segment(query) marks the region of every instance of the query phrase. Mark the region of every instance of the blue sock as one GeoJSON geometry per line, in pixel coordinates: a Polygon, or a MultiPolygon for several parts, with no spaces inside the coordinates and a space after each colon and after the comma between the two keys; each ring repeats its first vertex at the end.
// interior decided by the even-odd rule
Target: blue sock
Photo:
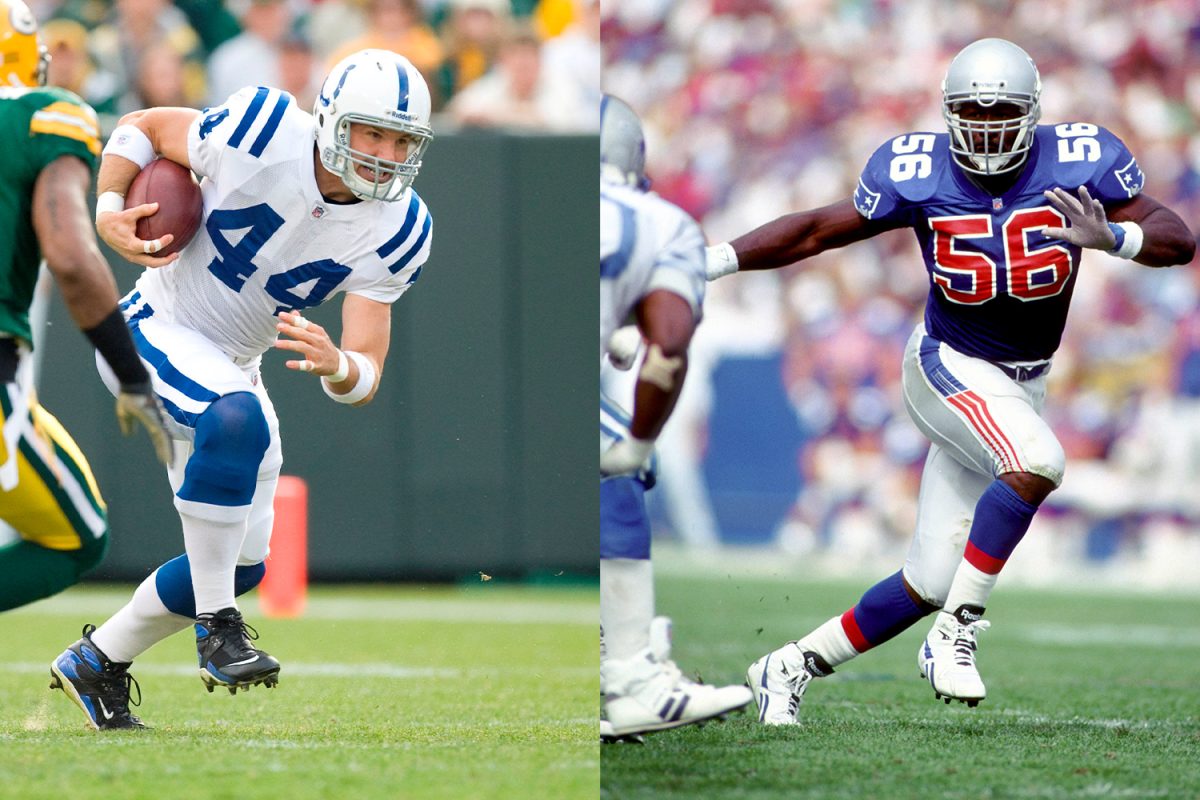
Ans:
{"type": "MultiPolygon", "coordinates": [[[[169,612],[195,620],[196,612],[191,580],[190,563],[185,553],[161,565],[156,574],[155,585],[160,599],[169,612]]],[[[266,572],[265,561],[257,564],[237,566],[235,570],[235,596],[243,595],[258,585],[266,572]]]]}
{"type": "Polygon", "coordinates": [[[842,627],[847,637],[856,650],[861,653],[890,639],[905,630],[932,610],[925,610],[913,600],[905,588],[902,571],[898,571],[867,590],[856,606],[848,610],[842,617],[842,627]]]}

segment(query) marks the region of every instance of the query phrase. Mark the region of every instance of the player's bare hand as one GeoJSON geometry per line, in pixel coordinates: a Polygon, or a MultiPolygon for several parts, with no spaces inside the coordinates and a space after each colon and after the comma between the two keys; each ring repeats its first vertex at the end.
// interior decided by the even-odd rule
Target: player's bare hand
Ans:
{"type": "Polygon", "coordinates": [[[1070,224],[1070,227],[1048,227],[1044,229],[1044,236],[1058,239],[1085,248],[1109,251],[1116,245],[1116,235],[1109,226],[1103,204],[1091,197],[1085,185],[1078,188],[1078,199],[1060,186],[1043,194],[1053,207],[1066,216],[1070,224]]]}
{"type": "Polygon", "coordinates": [[[292,351],[303,358],[286,361],[285,364],[289,369],[313,373],[320,376],[334,375],[340,366],[340,353],[323,327],[305,318],[298,312],[284,312],[278,314],[279,321],[276,326],[281,335],[274,345],[277,349],[292,351]]]}
{"type": "Polygon", "coordinates": [[[173,262],[178,258],[178,252],[162,258],[154,255],[171,244],[174,238],[171,233],[154,240],[142,240],[136,236],[136,227],[139,219],[152,215],[158,211],[158,203],[148,203],[121,211],[102,212],[98,217],[96,223],[97,232],[104,241],[124,259],[143,266],[154,268],[164,266],[173,262]]]}
{"type": "Polygon", "coordinates": [[[158,459],[166,466],[171,467],[173,458],[173,446],[166,428],[164,412],[160,402],[149,383],[141,385],[128,385],[122,386],[116,400],[116,413],[122,433],[127,436],[132,435],[139,425],[145,428],[150,437],[158,459]]]}

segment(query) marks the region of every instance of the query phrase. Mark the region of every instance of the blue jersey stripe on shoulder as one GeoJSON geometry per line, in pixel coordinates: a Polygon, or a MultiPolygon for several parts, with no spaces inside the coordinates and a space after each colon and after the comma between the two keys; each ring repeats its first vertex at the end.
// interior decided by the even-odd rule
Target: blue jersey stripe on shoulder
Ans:
{"type": "Polygon", "coordinates": [[[398,233],[376,250],[381,259],[388,257],[408,238],[415,224],[419,212],[420,202],[417,195],[413,192],[404,223],[398,233]]]}
{"type": "Polygon", "coordinates": [[[392,274],[396,274],[406,266],[421,250],[431,230],[432,218],[430,214],[426,214],[421,233],[413,244],[400,259],[388,268],[392,274]]]}
{"type": "Polygon", "coordinates": [[[636,229],[636,217],[633,209],[624,204],[618,203],[618,207],[621,220],[621,232],[618,250],[600,260],[600,278],[610,278],[619,275],[626,269],[634,249],[636,229]]]}
{"type": "Polygon", "coordinates": [[[256,158],[260,156],[278,128],[282,118],[291,98],[289,94],[282,91],[264,127],[250,148],[250,154],[256,158]]]}
{"type": "Polygon", "coordinates": [[[260,112],[270,90],[266,87],[259,87],[245,114],[229,140],[229,147],[238,147],[260,112]]]}

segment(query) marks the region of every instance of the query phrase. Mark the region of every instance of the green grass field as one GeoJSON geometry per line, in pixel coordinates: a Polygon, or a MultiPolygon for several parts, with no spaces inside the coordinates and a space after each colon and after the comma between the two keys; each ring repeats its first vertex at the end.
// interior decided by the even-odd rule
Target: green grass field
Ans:
{"type": "Polygon", "coordinates": [[[83,622],[99,623],[124,602],[132,588],[78,587],[55,598],[0,616],[0,799],[40,800],[44,798],[288,800],[362,798],[595,798],[600,777],[596,727],[598,595],[594,587],[565,590],[482,584],[468,587],[350,588],[316,589],[303,619],[263,619],[252,600],[242,604],[248,619],[261,633],[259,644],[283,663],[279,688],[231,694],[223,690],[208,694],[196,674],[194,642],[185,632],[154,647],[130,670],[142,686],[143,702],[137,712],[154,730],[95,733],[63,693],[48,691],[48,663],[79,635],[83,622]]]}
{"type": "MultiPolygon", "coordinates": [[[[761,727],[750,712],[722,722],[647,736],[644,745],[619,744],[602,747],[602,797],[612,800],[631,798],[809,798],[813,800],[1061,798],[1200,798],[1200,598],[1036,592],[1000,586],[987,613],[994,626],[980,636],[979,662],[990,697],[976,709],[936,702],[929,686],[917,677],[916,651],[929,626],[924,622],[809,686],[798,727],[785,729],[761,727]]],[[[711,683],[742,682],[749,662],[854,605],[867,583],[766,580],[723,576],[707,578],[659,577],[658,612],[674,616],[674,654],[682,669],[711,683]]]]}

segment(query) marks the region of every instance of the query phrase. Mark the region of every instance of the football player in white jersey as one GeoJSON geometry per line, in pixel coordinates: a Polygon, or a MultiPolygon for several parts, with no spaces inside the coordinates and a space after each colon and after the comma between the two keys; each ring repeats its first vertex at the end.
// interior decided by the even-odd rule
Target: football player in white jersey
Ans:
{"type": "Polygon", "coordinates": [[[289,352],[288,368],[311,373],[333,402],[362,406],[374,397],[388,352],[392,304],[416,281],[431,249],[431,213],[411,186],[431,138],[429,93],[424,79],[406,58],[385,50],[363,50],[344,59],[328,74],[311,114],[297,107],[290,94],[267,87],[247,87],[212,109],[153,108],[124,116],[105,149],[98,177],[97,229],[104,240],[123,257],[148,268],[122,303],[127,324],[169,417],[178,455],[169,475],[182,525],[186,554],[163,564],[142,583],[126,606],[63,653],[52,667],[68,695],[83,708],[119,709],[119,713],[87,714],[97,728],[142,726],[128,711],[129,683],[108,680],[158,640],[194,625],[202,679],[209,689],[275,685],[281,665],[254,645],[234,599],[262,580],[273,519],[273,498],[282,460],[277,419],[259,372],[261,357],[272,346],[289,352]],[[138,172],[157,156],[191,168],[202,180],[202,231],[176,255],[155,256],[173,237],[144,242],[135,235],[136,221],[157,209],[153,204],[123,210],[125,193],[138,172]],[[343,292],[341,347],[300,312],[343,292]]]}
{"type": "Polygon", "coordinates": [[[670,658],[669,619],[655,618],[649,528],[643,493],[654,484],[649,465],[654,443],[683,386],[689,341],[699,319],[704,288],[704,239],[696,223],[682,210],[645,190],[643,135],[637,115],[619,99],[606,95],[602,101],[601,148],[600,327],[602,359],[619,326],[632,315],[646,341],[646,353],[638,374],[632,419],[607,397],[601,396],[600,510],[602,655],[601,682],[607,719],[601,722],[601,738],[606,740],[677,727],[715,717],[749,704],[751,692],[743,686],[719,687],[697,684],[685,679],[670,658]]]}

